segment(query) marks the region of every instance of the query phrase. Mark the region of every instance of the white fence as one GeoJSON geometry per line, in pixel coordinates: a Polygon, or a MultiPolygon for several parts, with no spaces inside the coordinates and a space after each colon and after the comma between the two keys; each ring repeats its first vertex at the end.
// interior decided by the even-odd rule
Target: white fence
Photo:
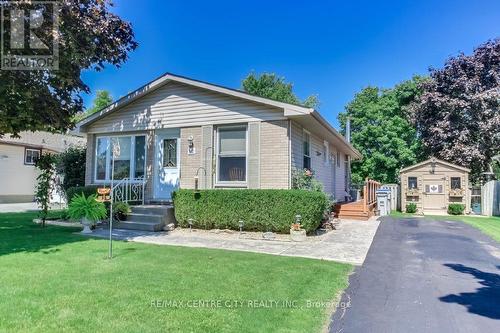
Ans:
{"type": "Polygon", "coordinates": [[[381,189],[385,189],[390,190],[390,194],[389,199],[391,203],[391,209],[394,210],[401,210],[400,185],[396,184],[385,184],[381,186],[381,189]]]}
{"type": "Polygon", "coordinates": [[[500,181],[489,181],[483,185],[482,190],[481,199],[482,215],[489,216],[500,216],[500,181]]]}

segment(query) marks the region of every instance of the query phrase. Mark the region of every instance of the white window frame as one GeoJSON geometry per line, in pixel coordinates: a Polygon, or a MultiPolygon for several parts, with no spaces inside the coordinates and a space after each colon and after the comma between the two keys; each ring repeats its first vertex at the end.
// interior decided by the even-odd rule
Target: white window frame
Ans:
{"type": "Polygon", "coordinates": [[[308,131],[304,129],[303,131],[302,138],[302,146],[303,154],[302,159],[303,169],[307,169],[304,162],[304,157],[308,157],[309,159],[309,163],[310,165],[308,169],[311,170],[312,170],[312,166],[311,147],[312,149],[311,142],[311,133],[308,131]],[[306,153],[304,150],[304,143],[307,142],[309,150],[309,155],[306,155],[306,153]],[[306,142],[306,138],[307,136],[308,140],[306,142]]]}
{"type": "Polygon", "coordinates": [[[29,148],[25,147],[24,158],[24,165],[33,166],[35,165],[36,161],[33,161],[33,157],[31,162],[27,162],[27,156],[28,156],[27,152],[29,151],[33,152],[37,152],[38,154],[38,158],[40,158],[42,151],[41,153],[41,149],[31,148],[29,148]]]}
{"type": "Polygon", "coordinates": [[[330,164],[330,155],[329,144],[326,140],[323,142],[323,146],[324,164],[325,166],[329,166],[330,164]]]}
{"type": "MultiPolygon", "coordinates": [[[[216,127],[216,162],[215,160],[216,168],[216,176],[215,187],[247,187],[248,181],[248,153],[249,149],[248,134],[248,124],[237,124],[233,125],[221,125],[216,127]],[[220,171],[219,173],[220,164],[219,160],[220,152],[220,129],[228,129],[231,128],[245,128],[245,181],[220,181],[219,179],[220,171]]],[[[242,155],[225,155],[225,157],[242,157],[242,155]]]]}
{"type": "Polygon", "coordinates": [[[129,179],[135,182],[135,143],[136,137],[145,137],[145,147],[144,170],[144,176],[146,179],[147,165],[147,147],[148,137],[146,133],[140,134],[129,134],[113,135],[115,134],[107,135],[99,135],[95,137],[94,157],[93,178],[93,182],[103,184],[111,182],[111,150],[110,146],[112,138],[126,137],[130,137],[131,142],[130,153],[131,155],[129,179]],[[108,147],[106,151],[106,159],[105,180],[97,179],[97,144],[99,139],[108,139],[108,147]]]}

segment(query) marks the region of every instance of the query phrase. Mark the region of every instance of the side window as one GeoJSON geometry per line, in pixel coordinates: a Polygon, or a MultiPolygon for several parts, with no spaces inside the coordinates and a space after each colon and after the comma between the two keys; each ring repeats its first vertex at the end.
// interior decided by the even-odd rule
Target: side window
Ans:
{"type": "Polygon", "coordinates": [[[27,165],[35,165],[36,162],[39,158],[41,154],[41,150],[37,149],[33,149],[25,148],[25,153],[24,164],[27,165]]]}
{"type": "Polygon", "coordinates": [[[306,132],[303,132],[303,168],[306,169],[310,170],[311,168],[311,162],[310,149],[311,151],[310,142],[310,134],[306,132]]]}
{"type": "Polygon", "coordinates": [[[337,166],[339,169],[341,164],[340,159],[340,153],[338,150],[336,155],[337,164],[337,166]]]}
{"type": "Polygon", "coordinates": [[[450,180],[451,189],[461,189],[461,178],[459,177],[451,177],[450,180]]]}
{"type": "Polygon", "coordinates": [[[416,189],[418,188],[417,177],[408,177],[408,189],[416,189]]]}

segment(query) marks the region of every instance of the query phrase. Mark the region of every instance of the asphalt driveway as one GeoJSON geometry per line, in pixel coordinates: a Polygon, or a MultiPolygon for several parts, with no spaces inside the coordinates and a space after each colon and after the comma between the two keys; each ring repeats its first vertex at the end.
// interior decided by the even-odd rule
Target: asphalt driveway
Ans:
{"type": "Polygon", "coordinates": [[[438,221],[428,218],[399,218],[385,217],[381,223],[363,266],[356,269],[350,280],[350,286],[343,295],[342,304],[348,304],[334,314],[330,328],[330,332],[468,332],[500,332],[500,245],[471,226],[455,221],[438,221]]]}

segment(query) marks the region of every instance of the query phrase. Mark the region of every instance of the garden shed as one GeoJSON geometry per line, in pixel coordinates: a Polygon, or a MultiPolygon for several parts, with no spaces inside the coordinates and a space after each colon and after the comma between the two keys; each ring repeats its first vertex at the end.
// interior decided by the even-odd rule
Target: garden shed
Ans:
{"type": "Polygon", "coordinates": [[[465,208],[465,213],[470,212],[469,175],[470,169],[469,169],[434,158],[422,162],[405,168],[400,171],[401,189],[401,207],[404,212],[406,205],[412,202],[416,204],[418,213],[431,214],[447,214],[447,209],[449,204],[456,203],[463,204],[465,208]]]}

